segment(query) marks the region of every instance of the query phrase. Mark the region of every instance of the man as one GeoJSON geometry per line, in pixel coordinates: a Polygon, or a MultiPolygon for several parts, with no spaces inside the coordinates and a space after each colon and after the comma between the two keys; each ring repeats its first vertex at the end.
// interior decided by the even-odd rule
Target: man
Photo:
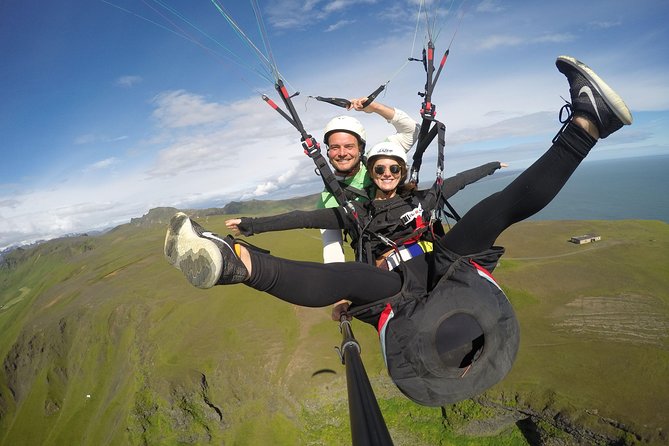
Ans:
{"type": "MultiPolygon", "coordinates": [[[[355,118],[344,115],[333,118],[326,126],[323,141],[327,146],[327,155],[334,172],[349,198],[364,202],[369,199],[367,190],[372,184],[364,163],[360,161],[363,157],[367,138],[365,130],[361,123],[355,118]]],[[[365,97],[351,100],[350,109],[378,114],[395,127],[396,133],[389,136],[385,139],[398,144],[408,152],[415,142],[419,129],[418,123],[403,111],[385,105],[375,101],[364,108],[363,104],[368,98],[365,97]]],[[[323,263],[344,262],[343,239],[341,230],[321,229],[323,244],[323,263]]],[[[329,208],[339,206],[334,196],[328,192],[323,192],[317,204],[317,208],[329,208]]]]}

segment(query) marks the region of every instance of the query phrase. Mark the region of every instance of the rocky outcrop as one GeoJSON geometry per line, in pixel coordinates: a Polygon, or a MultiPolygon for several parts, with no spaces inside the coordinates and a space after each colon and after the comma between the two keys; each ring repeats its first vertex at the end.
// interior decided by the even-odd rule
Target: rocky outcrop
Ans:
{"type": "Polygon", "coordinates": [[[160,224],[161,225],[167,224],[172,216],[179,210],[172,207],[160,207],[158,208],[154,208],[152,209],[141,217],[131,219],[130,225],[135,226],[148,226],[160,224]]]}
{"type": "Polygon", "coordinates": [[[143,444],[158,444],[165,439],[165,430],[156,430],[156,426],[169,426],[169,436],[179,444],[208,444],[214,442],[216,438],[227,426],[222,409],[212,401],[209,391],[209,386],[205,374],[194,371],[184,380],[156,383],[151,380],[148,373],[143,376],[143,385],[135,395],[135,402],[132,426],[128,429],[131,436],[143,444]]]}
{"type": "MultiPolygon", "coordinates": [[[[492,409],[492,416],[480,419],[474,419],[458,426],[453,426],[455,431],[460,434],[472,437],[483,436],[487,437],[496,435],[515,425],[520,429],[530,445],[537,446],[609,445],[616,446],[652,443],[653,439],[643,438],[628,426],[614,420],[608,419],[591,412],[585,414],[591,417],[591,425],[598,425],[598,428],[588,427],[581,422],[576,422],[571,416],[546,408],[539,410],[519,405],[511,406],[492,401],[484,397],[479,397],[474,400],[481,406],[492,409]]],[[[445,424],[448,424],[448,417],[444,411],[445,424]]]]}

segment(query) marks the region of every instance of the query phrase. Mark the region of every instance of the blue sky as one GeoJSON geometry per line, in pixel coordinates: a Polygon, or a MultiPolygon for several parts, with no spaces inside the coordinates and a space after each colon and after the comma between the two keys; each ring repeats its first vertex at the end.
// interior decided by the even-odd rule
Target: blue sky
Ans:
{"type": "MultiPolygon", "coordinates": [[[[253,50],[244,45],[210,0],[62,0],[57,2],[0,0],[0,248],[71,233],[91,231],[121,224],[158,206],[189,208],[223,205],[232,200],[280,198],[316,192],[320,186],[309,159],[302,153],[298,133],[259,97],[263,92],[279,103],[269,74],[253,50]]],[[[544,152],[558,127],[557,112],[568,92],[566,80],[554,67],[555,56],[566,53],[585,61],[622,95],[634,114],[635,124],[601,142],[590,158],[599,159],[666,153],[669,139],[668,2],[646,0],[623,2],[606,0],[550,2],[467,0],[428,4],[434,41],[439,56],[452,40],[450,56],[433,96],[439,117],[447,126],[447,170],[450,174],[492,159],[509,162],[512,168],[523,168],[544,152]]],[[[418,120],[424,77],[422,65],[406,58],[419,57],[427,36],[424,16],[418,16],[419,1],[342,0],[258,1],[275,61],[291,92],[300,91],[294,103],[306,128],[320,141],[325,122],[344,110],[310,99],[309,95],[360,97],[390,80],[379,101],[405,110],[418,120]]],[[[259,49],[265,51],[250,1],[220,2],[259,49]]],[[[350,112],[365,124],[371,145],[393,130],[378,116],[350,112]]],[[[430,157],[426,159],[422,180],[432,175],[430,157]]]]}

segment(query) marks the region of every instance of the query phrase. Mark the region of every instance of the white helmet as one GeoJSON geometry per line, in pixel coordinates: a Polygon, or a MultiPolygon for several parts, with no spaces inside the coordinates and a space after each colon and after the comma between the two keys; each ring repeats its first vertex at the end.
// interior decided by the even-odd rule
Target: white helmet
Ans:
{"type": "Polygon", "coordinates": [[[396,143],[388,141],[384,141],[372,146],[366,155],[367,165],[371,162],[372,158],[376,156],[385,156],[397,158],[403,162],[406,166],[407,158],[405,149],[400,145],[396,143]]]}
{"type": "Polygon", "coordinates": [[[333,133],[341,131],[353,134],[359,140],[362,150],[366,142],[366,133],[364,128],[358,120],[349,116],[341,115],[343,116],[338,116],[330,120],[327,124],[324,131],[324,143],[328,144],[329,136],[333,133]]]}

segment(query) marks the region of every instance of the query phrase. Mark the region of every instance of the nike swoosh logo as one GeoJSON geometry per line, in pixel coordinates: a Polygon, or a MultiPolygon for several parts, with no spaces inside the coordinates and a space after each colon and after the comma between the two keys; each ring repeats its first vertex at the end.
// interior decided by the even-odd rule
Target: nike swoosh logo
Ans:
{"type": "Polygon", "coordinates": [[[214,239],[222,242],[225,243],[225,241],[213,233],[208,231],[206,231],[202,233],[202,237],[203,236],[210,239],[214,239]]]}
{"type": "Polygon", "coordinates": [[[598,108],[595,100],[594,95],[590,87],[586,85],[586,86],[581,87],[578,94],[579,98],[582,94],[585,94],[591,102],[596,114],[599,121],[599,122],[603,124],[602,120],[599,114],[598,108]]]}
{"type": "Polygon", "coordinates": [[[226,241],[219,237],[215,234],[209,231],[202,232],[202,236],[210,239],[217,240],[221,242],[236,256],[238,255],[235,252],[233,247],[229,245],[226,241]]]}

